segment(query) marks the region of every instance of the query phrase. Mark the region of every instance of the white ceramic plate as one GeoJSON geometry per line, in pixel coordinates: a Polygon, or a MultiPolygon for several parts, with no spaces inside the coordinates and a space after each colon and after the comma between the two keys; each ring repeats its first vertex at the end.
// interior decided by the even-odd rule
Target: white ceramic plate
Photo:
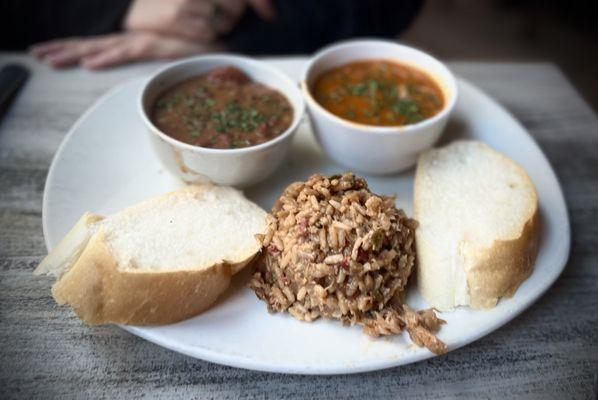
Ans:
{"type": "MultiPolygon", "coordinates": [[[[194,318],[167,326],[145,327],[123,326],[130,332],[162,346],[201,359],[232,366],[265,371],[310,374],[354,373],[407,364],[435,356],[430,351],[411,344],[406,334],[392,338],[373,339],[362,333],[360,327],[344,327],[338,322],[320,320],[310,324],[298,321],[285,314],[269,315],[265,306],[245,285],[248,275],[244,273],[237,277],[229,291],[208,311],[194,318]]],[[[134,104],[142,81],[136,80],[110,91],[82,116],[66,136],[52,163],[45,188],[43,208],[43,227],[47,247],[52,249],[85,210],[107,215],[148,197],[181,187],[182,183],[162,169],[150,146],[134,104]]],[[[498,104],[467,82],[459,81],[460,98],[450,125],[442,140],[446,142],[456,137],[467,137],[482,140],[524,165],[537,187],[542,217],[541,246],[533,275],[523,283],[513,298],[502,300],[496,308],[486,311],[476,311],[466,308],[441,315],[447,322],[438,335],[452,351],[495,330],[529,307],[557,278],[563,269],[569,254],[570,232],[567,210],[559,184],[546,158],[530,136],[516,120],[498,104]]],[[[313,172],[335,173],[343,171],[323,155],[313,138],[308,125],[304,123],[294,141],[289,159],[271,180],[245,191],[248,196],[266,209],[270,209],[275,199],[290,182],[307,178],[313,172]]],[[[383,177],[366,177],[373,191],[385,194],[398,194],[398,205],[411,213],[413,170],[402,174],[383,177]]],[[[279,62],[274,64],[297,80],[300,63],[279,62]]],[[[428,307],[413,287],[408,296],[408,303],[416,308],[428,307]]]]}

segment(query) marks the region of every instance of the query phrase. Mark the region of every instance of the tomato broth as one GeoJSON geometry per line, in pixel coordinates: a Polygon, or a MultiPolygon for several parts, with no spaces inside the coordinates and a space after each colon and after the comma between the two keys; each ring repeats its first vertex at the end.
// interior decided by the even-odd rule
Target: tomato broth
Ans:
{"type": "Polygon", "coordinates": [[[385,60],[369,60],[349,63],[325,72],[318,77],[312,89],[315,99],[322,107],[341,118],[361,124],[381,126],[396,126],[412,124],[430,118],[440,112],[444,105],[443,94],[438,84],[424,72],[413,67],[385,60]]]}

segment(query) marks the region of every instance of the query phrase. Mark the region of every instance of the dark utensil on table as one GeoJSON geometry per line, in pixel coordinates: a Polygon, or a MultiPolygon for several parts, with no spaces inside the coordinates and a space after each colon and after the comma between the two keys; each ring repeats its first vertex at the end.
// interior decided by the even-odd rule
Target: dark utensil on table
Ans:
{"type": "Polygon", "coordinates": [[[17,64],[8,64],[0,67],[0,124],[10,105],[26,81],[29,75],[29,71],[24,66],[17,64]]]}

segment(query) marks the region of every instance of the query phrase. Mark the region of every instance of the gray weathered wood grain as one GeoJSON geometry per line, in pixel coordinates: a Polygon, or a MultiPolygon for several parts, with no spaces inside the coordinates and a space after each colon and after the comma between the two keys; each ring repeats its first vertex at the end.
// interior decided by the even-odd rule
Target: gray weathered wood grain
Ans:
{"type": "Polygon", "coordinates": [[[41,223],[43,187],[48,167],[61,139],[81,113],[103,93],[119,82],[142,75],[156,68],[156,64],[144,64],[98,73],[75,69],[57,72],[36,63],[27,56],[0,54],[0,62],[19,61],[29,65],[33,75],[0,127],[0,398],[101,398],[164,397],[236,399],[305,398],[321,399],[334,398],[369,399],[400,397],[419,399],[460,398],[595,399],[598,362],[598,125],[596,117],[557,68],[546,63],[452,63],[455,72],[475,83],[496,98],[529,129],[549,158],[563,186],[571,216],[573,235],[571,258],[563,274],[551,289],[532,307],[506,326],[467,347],[421,363],[367,374],[325,377],[295,376],[255,372],[221,366],[183,356],[154,345],[113,326],[90,328],[83,325],[68,308],[56,307],[49,294],[50,279],[32,277],[31,273],[45,252],[41,223]]]}

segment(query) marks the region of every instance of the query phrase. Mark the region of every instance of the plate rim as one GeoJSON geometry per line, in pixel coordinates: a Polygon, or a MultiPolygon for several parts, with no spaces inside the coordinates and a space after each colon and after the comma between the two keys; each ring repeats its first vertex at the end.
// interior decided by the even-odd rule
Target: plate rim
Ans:
{"type": "MultiPolygon", "coordinates": [[[[439,356],[429,351],[413,352],[396,359],[348,366],[339,363],[312,367],[299,366],[295,364],[275,364],[233,354],[222,353],[199,346],[190,349],[156,340],[144,331],[144,327],[125,325],[118,325],[121,329],[152,343],[187,356],[226,366],[266,372],[305,375],[325,375],[352,374],[377,371],[414,363],[439,356]]],[[[567,240],[560,242],[563,246],[560,259],[550,263],[556,265],[554,274],[541,290],[537,290],[513,312],[503,319],[489,324],[465,340],[459,340],[451,345],[449,353],[474,342],[495,331],[512,321],[542,297],[561,275],[565,268],[570,255],[571,245],[571,232],[569,211],[560,181],[546,155],[533,136],[510,111],[499,102],[472,83],[456,74],[457,86],[464,86],[479,96],[490,102],[512,120],[537,149],[558,189],[557,203],[564,213],[564,223],[562,227],[567,240]]],[[[109,89],[92,104],[76,121],[62,139],[53,157],[46,177],[42,202],[42,228],[46,247],[49,253],[51,246],[49,241],[48,202],[49,190],[55,177],[57,165],[71,138],[79,131],[79,127],[100,107],[116,94],[130,86],[139,85],[149,77],[145,76],[125,81],[109,89]]]]}
{"type": "Polygon", "coordinates": [[[42,199],[42,230],[44,238],[44,242],[47,252],[51,251],[52,247],[49,241],[48,224],[47,218],[48,214],[48,200],[50,183],[56,173],[57,164],[69,141],[75,134],[78,130],[79,126],[83,124],[90,115],[91,115],[101,106],[114,95],[124,89],[129,85],[138,84],[149,79],[149,75],[141,78],[135,78],[127,80],[110,88],[92,103],[77,119],[69,129],[62,139],[52,158],[45,181],[42,199]]]}

